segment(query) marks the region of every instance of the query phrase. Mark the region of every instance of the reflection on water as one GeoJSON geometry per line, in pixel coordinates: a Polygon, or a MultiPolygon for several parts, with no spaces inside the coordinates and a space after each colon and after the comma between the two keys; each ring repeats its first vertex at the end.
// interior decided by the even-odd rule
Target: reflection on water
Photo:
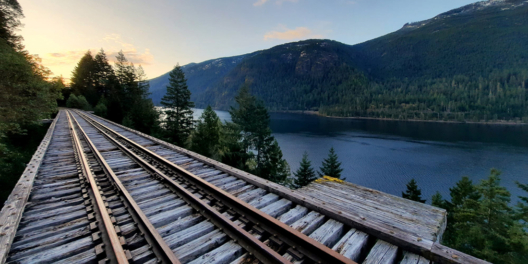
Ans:
{"type": "MultiPolygon", "coordinates": [[[[297,169],[303,152],[307,151],[314,167],[319,167],[323,159],[327,156],[329,148],[333,146],[338,154],[344,169],[343,173],[347,181],[400,196],[405,189],[405,184],[412,178],[416,179],[424,197],[430,202],[432,196],[438,189],[444,197],[448,197],[450,188],[463,176],[468,176],[476,183],[489,175],[489,170],[494,167],[502,171],[502,183],[512,194],[512,201],[516,201],[518,195],[528,195],[516,187],[515,181],[528,183],[528,126],[437,123],[326,118],[310,115],[279,113],[271,113],[271,128],[280,145],[284,155],[293,170],[297,169]]],[[[229,113],[222,111],[216,111],[222,120],[230,120],[229,113]]],[[[202,110],[196,109],[194,118],[198,118],[202,110]]]]}

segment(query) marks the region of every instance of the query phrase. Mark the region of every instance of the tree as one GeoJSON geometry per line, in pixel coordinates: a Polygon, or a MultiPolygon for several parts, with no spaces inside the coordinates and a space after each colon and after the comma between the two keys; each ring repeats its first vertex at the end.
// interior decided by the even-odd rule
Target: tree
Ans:
{"type": "Polygon", "coordinates": [[[90,104],[94,105],[98,102],[99,98],[96,89],[96,82],[95,65],[94,59],[90,51],[87,51],[77,64],[72,73],[71,84],[70,83],[71,88],[76,95],[83,95],[87,99],[90,104]]]}
{"type": "Polygon", "coordinates": [[[263,153],[264,153],[263,161],[257,169],[257,174],[261,177],[280,184],[284,184],[287,179],[290,175],[290,168],[288,163],[283,157],[282,152],[278,143],[274,138],[271,144],[267,145],[263,153]]]}
{"type": "Polygon", "coordinates": [[[407,186],[407,190],[404,192],[402,192],[402,197],[411,200],[416,201],[421,203],[425,203],[426,201],[421,198],[421,191],[418,187],[416,182],[415,179],[411,179],[409,183],[405,186],[407,186]]]}
{"type": "Polygon", "coordinates": [[[252,153],[248,153],[242,141],[242,131],[239,125],[232,122],[225,122],[221,128],[220,139],[219,154],[221,162],[239,169],[250,172],[249,165],[249,160],[253,157],[252,153]]]}
{"type": "Polygon", "coordinates": [[[103,117],[103,118],[107,116],[107,108],[105,102],[106,101],[103,95],[99,101],[95,108],[94,109],[94,113],[99,116],[103,117]]]}
{"type": "Polygon", "coordinates": [[[166,108],[164,112],[166,116],[164,125],[165,137],[166,139],[175,144],[183,147],[193,128],[193,112],[191,108],[194,107],[194,103],[190,101],[190,96],[191,94],[186,83],[185,75],[180,66],[176,65],[169,75],[169,83],[166,94],[162,99],[160,104],[166,108]]]}
{"type": "Polygon", "coordinates": [[[21,24],[20,19],[24,17],[22,9],[20,5],[17,0],[0,0],[0,39],[2,39],[12,48],[16,51],[23,51],[23,45],[21,44],[22,38],[14,33],[21,24]]]}
{"type": "Polygon", "coordinates": [[[329,150],[329,153],[328,158],[323,160],[322,167],[321,165],[320,170],[318,173],[319,177],[328,176],[336,178],[341,179],[341,173],[343,170],[341,167],[341,162],[338,161],[338,157],[333,147],[329,150]]]}
{"type": "Polygon", "coordinates": [[[520,222],[516,221],[514,217],[514,212],[509,206],[510,194],[504,187],[500,186],[500,171],[492,169],[489,177],[481,182],[476,188],[480,196],[479,200],[466,199],[462,206],[451,212],[454,214],[453,237],[448,245],[471,255],[488,260],[494,263],[524,263],[528,258],[528,237],[520,222]]]}
{"type": "MultiPolygon", "coordinates": [[[[524,223],[528,228],[528,196],[519,196],[519,199],[522,201],[517,204],[517,208],[518,212],[517,219],[518,219],[524,222],[524,223]]],[[[528,184],[522,184],[518,182],[516,182],[517,186],[523,190],[524,191],[528,192],[528,184]]]]}
{"type": "Polygon", "coordinates": [[[192,137],[191,150],[208,157],[218,159],[218,150],[220,142],[220,136],[221,122],[219,118],[212,108],[209,105],[204,111],[200,117],[197,123],[195,131],[192,133],[192,137]]]}
{"type": "Polygon", "coordinates": [[[308,158],[308,153],[304,152],[300,165],[300,166],[295,173],[294,171],[295,178],[293,182],[294,189],[295,188],[300,188],[307,185],[317,178],[314,170],[311,166],[311,162],[308,158]]]}
{"type": "Polygon", "coordinates": [[[105,96],[105,98],[109,98],[111,92],[117,83],[113,68],[109,63],[105,53],[102,48],[96,55],[93,60],[94,66],[95,89],[99,97],[105,96]]]}
{"type": "Polygon", "coordinates": [[[269,127],[270,117],[263,103],[250,93],[248,85],[243,85],[239,91],[238,95],[235,97],[238,107],[231,107],[230,112],[233,121],[240,132],[240,140],[242,148],[250,155],[254,152],[255,154],[253,158],[246,161],[245,166],[257,176],[276,182],[283,183],[290,174],[289,166],[283,158],[279,145],[271,134],[271,130],[269,127]]]}
{"type": "Polygon", "coordinates": [[[458,208],[464,204],[468,200],[479,200],[481,195],[477,190],[470,179],[465,175],[454,187],[450,188],[451,202],[450,206],[458,208]]]}

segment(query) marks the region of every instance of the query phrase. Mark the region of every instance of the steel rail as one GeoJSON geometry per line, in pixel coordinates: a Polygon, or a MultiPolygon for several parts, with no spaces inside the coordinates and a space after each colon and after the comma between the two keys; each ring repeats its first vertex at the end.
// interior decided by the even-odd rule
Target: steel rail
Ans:
{"type": "Polygon", "coordinates": [[[111,141],[131,158],[147,170],[152,172],[158,175],[157,179],[168,184],[171,190],[219,228],[240,245],[249,252],[256,257],[263,263],[290,263],[290,262],[238,225],[203,201],[164,173],[127,148],[127,147],[93,124],[92,125],[97,129],[107,138],[111,141]]]}
{"type": "Polygon", "coordinates": [[[135,222],[138,224],[138,228],[145,234],[145,238],[158,258],[163,263],[169,263],[180,264],[180,261],[170,248],[133,198],[127,190],[90,139],[84,130],[80,125],[74,116],[72,117],[92,152],[111,182],[117,191],[124,197],[127,208],[135,222]]]}
{"type": "MultiPolygon", "coordinates": [[[[67,114],[70,131],[71,129],[74,144],[74,148],[81,164],[80,163],[83,173],[88,181],[96,201],[97,208],[103,222],[105,234],[107,235],[111,245],[113,255],[109,257],[107,253],[107,258],[113,259],[120,264],[129,264],[127,255],[122,246],[120,238],[116,232],[110,216],[108,212],[98,186],[94,178],[93,172],[91,171],[89,163],[83,149],[84,149],[80,141],[76,131],[72,123],[69,113],[67,114]]],[[[105,249],[108,253],[110,251],[105,249]]]]}
{"type": "MultiPolygon", "coordinates": [[[[197,187],[218,201],[222,205],[234,211],[243,218],[248,220],[271,235],[279,246],[283,242],[289,246],[294,251],[298,251],[316,263],[346,263],[353,264],[355,262],[343,256],[313,239],[305,235],[237,198],[219,188],[182,168],[111,129],[83,113],[76,112],[95,127],[108,138],[129,153],[156,172],[166,181],[186,195],[191,194],[190,199],[194,199],[203,207],[209,209],[208,214],[215,216],[223,222],[228,221],[228,227],[239,231],[243,236],[241,242],[254,243],[249,246],[239,243],[244,247],[261,261],[267,263],[259,251],[262,250],[271,256],[277,253],[244,230],[233,224],[233,222],[192,194],[178,183],[132,151],[124,146],[118,141],[106,133],[103,129],[108,131],[143,153],[154,159],[158,163],[175,172],[182,178],[181,182],[186,185],[190,184],[197,187]]],[[[278,260],[284,260],[281,255],[278,260]]]]}

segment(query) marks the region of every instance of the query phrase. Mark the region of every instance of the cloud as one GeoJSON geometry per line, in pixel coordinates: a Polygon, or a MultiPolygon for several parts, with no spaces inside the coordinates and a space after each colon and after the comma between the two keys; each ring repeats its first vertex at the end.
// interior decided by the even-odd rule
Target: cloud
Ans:
{"type": "MultiPolygon", "coordinates": [[[[299,1],[300,0],[278,0],[275,2],[277,5],[281,5],[285,2],[288,2],[295,3],[299,1]]],[[[257,2],[253,3],[253,6],[261,6],[265,4],[265,3],[269,1],[270,0],[257,0],[257,2]]]]}
{"type": "Polygon", "coordinates": [[[266,3],[268,0],[259,0],[252,5],[254,6],[260,6],[266,3]]]}
{"type": "Polygon", "coordinates": [[[323,38],[323,35],[313,34],[311,30],[305,27],[298,27],[294,29],[288,29],[283,26],[280,26],[284,28],[284,30],[282,31],[273,31],[269,32],[264,35],[264,40],[276,39],[285,40],[303,39],[310,38],[323,38]]]}
{"type": "MultiPolygon", "coordinates": [[[[148,48],[145,48],[143,52],[139,51],[133,44],[123,41],[120,35],[116,34],[111,34],[106,36],[101,40],[103,49],[104,49],[108,59],[111,62],[115,62],[115,58],[120,50],[123,52],[128,61],[135,64],[150,65],[153,63],[154,59],[148,48]]],[[[42,57],[43,63],[47,66],[54,66],[75,65],[88,50],[94,55],[99,52],[100,48],[89,48],[84,50],[78,50],[58,52],[44,54],[42,57]]]]}

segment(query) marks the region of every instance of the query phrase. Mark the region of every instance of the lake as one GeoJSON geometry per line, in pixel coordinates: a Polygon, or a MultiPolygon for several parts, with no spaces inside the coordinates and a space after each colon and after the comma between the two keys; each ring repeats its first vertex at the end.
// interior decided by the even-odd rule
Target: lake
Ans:
{"type": "MultiPolygon", "coordinates": [[[[430,204],[432,195],[438,190],[445,198],[449,197],[449,189],[463,176],[468,176],[475,184],[488,176],[491,168],[496,168],[502,171],[502,183],[512,194],[512,202],[518,201],[517,195],[527,196],[515,185],[515,181],[528,184],[528,126],[520,125],[499,125],[443,123],[329,118],[312,115],[285,113],[271,113],[271,128],[293,172],[298,168],[304,151],[308,152],[312,165],[317,169],[321,164],[323,159],[327,157],[330,147],[334,147],[344,170],[342,175],[350,182],[399,196],[406,188],[406,183],[413,178],[417,181],[423,196],[430,204]]],[[[222,120],[230,120],[229,112],[216,111],[222,120]]],[[[194,118],[198,118],[202,110],[196,109],[194,118]]]]}

